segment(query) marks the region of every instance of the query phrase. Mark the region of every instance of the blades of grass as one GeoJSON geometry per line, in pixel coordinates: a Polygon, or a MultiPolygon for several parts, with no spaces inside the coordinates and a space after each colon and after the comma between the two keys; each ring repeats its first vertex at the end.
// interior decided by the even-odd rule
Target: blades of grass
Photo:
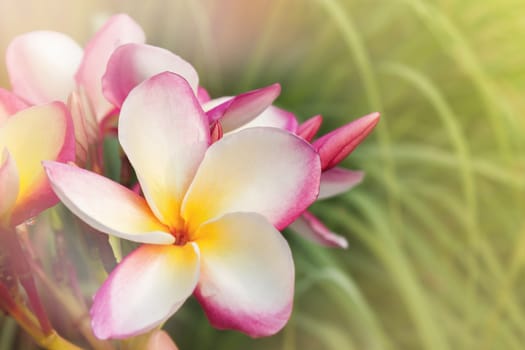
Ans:
{"type": "Polygon", "coordinates": [[[350,350],[357,349],[356,347],[346,335],[345,332],[327,323],[322,323],[303,314],[299,314],[295,316],[295,321],[300,328],[316,337],[324,344],[323,349],[331,349],[335,350],[346,349],[350,350]]]}
{"type": "MultiPolygon", "coordinates": [[[[480,274],[476,260],[476,254],[479,249],[477,245],[479,239],[477,236],[477,216],[475,183],[472,173],[468,146],[465,141],[465,137],[458,122],[458,118],[434,85],[422,75],[409,67],[394,63],[387,63],[382,66],[382,71],[396,76],[413,85],[415,90],[423,94],[435,109],[445,128],[456,153],[458,158],[459,172],[463,184],[462,189],[464,190],[465,212],[467,219],[467,230],[468,240],[465,248],[469,247],[472,249],[465,249],[465,253],[469,258],[467,259],[469,272],[468,276],[469,282],[464,296],[465,314],[468,315],[467,323],[474,327],[477,320],[475,311],[478,301],[477,289],[476,287],[480,274]]],[[[468,331],[464,333],[468,337],[468,331]]]]}
{"type": "MultiPolygon", "coordinates": [[[[196,48],[198,48],[200,54],[196,55],[195,60],[199,57],[205,57],[202,62],[195,62],[196,66],[206,67],[205,62],[214,67],[220,67],[216,53],[218,52],[214,38],[214,28],[212,27],[211,14],[216,13],[217,9],[214,6],[220,6],[220,4],[211,2],[206,4],[200,1],[187,1],[183,3],[188,6],[189,11],[187,11],[192,17],[196,24],[194,27],[196,30],[196,38],[199,44],[196,48]]],[[[224,80],[219,69],[214,69],[214,72],[206,72],[205,76],[206,78],[207,88],[222,90],[224,85],[224,80]]]]}
{"type": "Polygon", "coordinates": [[[256,40],[257,44],[252,55],[251,55],[241,79],[238,84],[240,91],[244,91],[252,89],[257,76],[261,76],[261,70],[263,67],[265,62],[268,58],[266,55],[272,47],[271,45],[274,38],[278,36],[277,31],[283,30],[279,24],[286,20],[284,16],[288,17],[289,13],[286,12],[284,6],[284,0],[277,0],[272,2],[269,18],[266,19],[266,25],[263,26],[264,30],[256,40]]]}
{"type": "MultiPolygon", "coordinates": [[[[355,27],[352,20],[338,0],[317,0],[317,4],[325,10],[337,26],[341,34],[343,40],[354,60],[357,67],[358,74],[360,74],[368,99],[370,109],[376,111],[383,111],[383,106],[379,89],[373,68],[363,41],[355,27]]],[[[390,154],[392,146],[388,132],[388,125],[384,116],[376,129],[382,156],[382,162],[385,167],[384,176],[391,185],[388,189],[395,192],[399,190],[396,185],[396,170],[390,154]]],[[[397,216],[399,210],[394,202],[389,199],[390,206],[392,215],[397,216]]]]}
{"type": "Polygon", "coordinates": [[[359,290],[355,283],[343,270],[332,265],[324,266],[327,263],[320,260],[326,260],[328,254],[320,252],[319,248],[308,244],[303,241],[300,244],[302,249],[308,251],[312,259],[301,265],[306,265],[306,270],[311,271],[305,278],[297,283],[296,294],[299,297],[315,285],[321,287],[329,296],[329,300],[334,300],[345,311],[344,314],[348,319],[350,325],[355,318],[360,318],[362,323],[361,328],[367,343],[366,348],[371,350],[374,349],[383,349],[392,348],[386,336],[377,321],[373,312],[359,290]]]}
{"type": "MultiPolygon", "coordinates": [[[[498,96],[497,90],[490,81],[476,57],[471,51],[467,42],[459,31],[453,24],[450,19],[429,2],[418,0],[403,0],[414,12],[414,14],[420,17],[423,24],[427,25],[441,43],[446,52],[456,59],[463,69],[469,76],[471,80],[476,86],[485,104],[488,119],[495,136],[496,143],[501,155],[507,160],[510,160],[511,153],[511,149],[503,121],[499,112],[496,107],[498,103],[494,96],[498,96]]],[[[504,121],[510,126],[516,126],[510,115],[503,115],[507,118],[504,121]]]]}
{"type": "Polygon", "coordinates": [[[485,328],[487,331],[484,335],[484,349],[492,349],[496,340],[496,336],[504,327],[505,323],[501,320],[503,317],[506,310],[519,312],[520,308],[512,303],[512,296],[514,292],[514,286],[519,273],[525,265],[525,226],[517,236],[519,240],[518,240],[509,264],[510,268],[505,272],[502,272],[502,283],[495,300],[496,300],[495,305],[487,315],[484,321],[485,328]]]}
{"type": "MultiPolygon", "coordinates": [[[[409,162],[402,166],[412,166],[417,163],[419,167],[433,166],[442,167],[444,172],[454,170],[462,166],[456,156],[452,155],[448,152],[431,146],[398,143],[391,151],[392,157],[398,162],[409,162]]],[[[525,189],[525,179],[518,169],[523,166],[518,164],[513,167],[506,167],[497,162],[488,160],[487,157],[478,157],[475,155],[471,162],[473,171],[476,175],[499,184],[511,186],[517,189],[525,189]]],[[[373,145],[366,145],[360,148],[361,152],[357,152],[351,157],[366,168],[377,162],[381,159],[381,150],[377,147],[373,145]]]]}
{"type": "MultiPolygon", "coordinates": [[[[493,286],[500,286],[506,269],[496,255],[491,245],[482,236],[478,236],[478,250],[476,257],[480,270],[484,271],[484,279],[480,280],[478,284],[482,289],[482,295],[490,295],[486,300],[480,300],[474,313],[473,317],[481,320],[486,318],[484,315],[485,311],[490,305],[499,303],[497,293],[499,289],[493,286]],[[484,308],[479,307],[484,304],[484,308]]],[[[430,185],[423,180],[419,183],[411,183],[400,199],[403,203],[403,207],[419,211],[424,207],[424,203],[419,203],[416,197],[410,195],[411,192],[420,193],[426,197],[426,202],[436,204],[445,209],[449,210],[447,217],[449,221],[453,218],[452,222],[459,222],[465,231],[468,225],[462,213],[463,207],[453,193],[449,194],[441,188],[437,186],[430,185]]],[[[510,322],[518,329],[525,329],[525,318],[521,311],[520,302],[509,297],[506,303],[502,305],[510,318],[510,322]]],[[[453,239],[447,235],[448,230],[437,224],[434,219],[432,226],[436,228],[442,227],[439,229],[430,230],[425,232],[443,232],[444,236],[439,234],[433,236],[441,240],[445,238],[446,242],[444,247],[445,251],[457,252],[457,257],[464,258],[464,249],[460,250],[456,245],[453,239]]],[[[503,218],[506,212],[506,208],[494,208],[491,214],[499,218],[503,218]]],[[[424,220],[433,220],[432,216],[427,214],[424,220]]],[[[481,326],[481,321],[479,328],[481,331],[486,328],[481,326]]],[[[372,169],[371,174],[373,175],[377,169],[372,169]]],[[[414,241],[415,237],[410,240],[414,241]]],[[[420,249],[425,247],[417,247],[420,249]]]]}
{"type": "MultiPolygon", "coordinates": [[[[363,242],[371,243],[369,236],[374,232],[377,237],[376,243],[368,246],[382,262],[385,268],[394,280],[413,322],[421,341],[421,348],[430,349],[448,349],[446,340],[428,308],[429,303],[426,299],[425,294],[421,289],[421,285],[409,263],[408,258],[399,243],[394,236],[399,234],[396,230],[403,229],[399,227],[390,227],[390,221],[384,220],[388,215],[383,207],[368,197],[361,195],[356,192],[353,197],[354,204],[358,206],[359,210],[372,226],[365,230],[353,230],[363,242]]],[[[339,214],[348,220],[342,209],[339,214]]],[[[351,227],[354,223],[349,221],[345,224],[351,227]]]]}

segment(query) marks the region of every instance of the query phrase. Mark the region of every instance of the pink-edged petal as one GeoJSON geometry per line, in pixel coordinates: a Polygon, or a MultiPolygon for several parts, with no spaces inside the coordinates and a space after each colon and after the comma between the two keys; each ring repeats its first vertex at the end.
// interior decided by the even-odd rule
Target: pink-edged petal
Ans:
{"type": "Polygon", "coordinates": [[[102,82],[105,97],[117,107],[120,108],[124,100],[132,89],[144,80],[162,72],[169,71],[178,74],[186,79],[194,92],[197,93],[198,85],[198,75],[192,65],[178,56],[167,50],[158,47],[142,44],[131,43],[122,46],[116,49],[109,60],[105,74],[102,82]]]}
{"type": "Polygon", "coordinates": [[[162,330],[157,330],[150,336],[146,346],[146,350],[178,350],[178,348],[174,342],[170,337],[168,333],[162,330]]]}
{"type": "Polygon", "coordinates": [[[105,24],[86,45],[84,57],[78,70],[75,76],[77,82],[86,89],[86,93],[92,103],[97,116],[97,120],[101,121],[105,116],[113,110],[113,106],[107,101],[103,95],[102,86],[102,76],[104,75],[108,61],[111,55],[116,48],[124,44],[131,43],[145,43],[145,34],[139,25],[128,16],[124,14],[119,14],[111,17],[105,24]]]}
{"type": "Polygon", "coordinates": [[[195,244],[188,244],[184,246],[166,245],[161,246],[153,245],[144,245],[135,250],[122,261],[110,275],[96,294],[91,310],[92,326],[95,335],[100,339],[117,338],[127,338],[150,330],[158,326],[173,314],[193,292],[199,278],[199,251],[195,244]]]}
{"type": "Polygon", "coordinates": [[[65,34],[49,31],[35,31],[16,37],[7,48],[6,57],[7,70],[14,93],[23,98],[31,104],[40,104],[57,100],[65,101],[68,95],[75,87],[74,75],[81,61],[83,52],[80,46],[72,39],[65,34]]]}
{"type": "Polygon", "coordinates": [[[318,151],[321,157],[322,167],[323,170],[331,168],[335,166],[351,153],[368,135],[372,131],[379,121],[380,113],[371,113],[333,131],[314,141],[312,144],[318,151]]]}
{"type": "Polygon", "coordinates": [[[65,105],[61,101],[25,109],[9,117],[0,128],[0,149],[7,148],[16,163],[19,177],[19,191],[16,204],[12,214],[11,223],[15,226],[57,203],[58,199],[53,192],[41,164],[42,160],[73,161],[75,156],[75,142],[72,121],[65,105]]]}
{"type": "Polygon", "coordinates": [[[27,108],[29,105],[24,101],[16,95],[4,89],[0,88],[0,125],[10,116],[23,109],[27,108]]]}
{"type": "Polygon", "coordinates": [[[283,228],[293,221],[299,215],[317,198],[320,178],[320,163],[318,155],[305,141],[294,135],[276,128],[251,128],[225,136],[209,148],[189,189],[182,208],[182,214],[188,224],[193,228],[206,221],[227,213],[240,211],[255,212],[263,215],[278,228],[283,228]]]}
{"type": "Polygon", "coordinates": [[[0,227],[3,224],[9,225],[8,220],[17,198],[19,189],[19,178],[17,169],[15,163],[8,150],[4,149],[0,155],[0,227]]]}
{"type": "Polygon", "coordinates": [[[211,99],[211,98],[207,90],[201,86],[199,86],[197,92],[197,97],[200,103],[203,104],[204,104],[210,101],[211,99]]]}
{"type": "Polygon", "coordinates": [[[235,131],[253,127],[273,127],[285,130],[294,133],[297,131],[298,125],[297,119],[293,113],[287,111],[274,106],[270,106],[255,118],[249,122],[243,125],[235,131]]]}
{"type": "Polygon", "coordinates": [[[122,238],[137,242],[156,244],[170,244],[174,242],[174,237],[169,233],[169,229],[158,221],[143,198],[119,184],[99,175],[71,165],[55,162],[45,162],[44,167],[55,192],[62,202],[76,215],[92,227],[100,231],[122,238]]]}
{"type": "Polygon", "coordinates": [[[364,172],[360,171],[353,171],[338,167],[335,167],[330,169],[323,172],[321,176],[321,180],[320,191],[318,199],[322,199],[331,197],[345,192],[357,185],[363,180],[364,176],[364,172]]]}
{"type": "Polygon", "coordinates": [[[225,132],[234,130],[254,119],[273,103],[280,93],[281,89],[280,85],[277,83],[266,87],[244,93],[228,99],[216,106],[206,109],[216,104],[215,100],[210,101],[203,107],[207,112],[210,123],[220,119],[223,128],[225,132]]]}
{"type": "Polygon", "coordinates": [[[209,127],[207,119],[190,86],[184,78],[174,73],[165,72],[148,79],[132,90],[122,107],[119,122],[119,140],[137,174],[143,191],[150,205],[160,220],[171,227],[179,226],[178,216],[181,201],[209,144],[209,127]]]}
{"type": "Polygon", "coordinates": [[[317,115],[310,118],[298,126],[297,135],[309,142],[312,140],[318,131],[321,125],[323,120],[321,115],[317,115]]]}
{"type": "Polygon", "coordinates": [[[310,212],[307,211],[290,225],[289,228],[303,237],[318,244],[329,247],[346,248],[348,247],[348,242],[345,238],[331,231],[317,218],[310,212]]]}
{"type": "Polygon", "coordinates": [[[268,336],[276,333],[285,325],[291,315],[294,286],[294,266],[290,249],[286,241],[278,231],[262,216],[254,213],[231,213],[202,226],[197,233],[197,243],[201,252],[201,277],[195,294],[212,325],[220,329],[236,329],[253,337],[268,336]]]}

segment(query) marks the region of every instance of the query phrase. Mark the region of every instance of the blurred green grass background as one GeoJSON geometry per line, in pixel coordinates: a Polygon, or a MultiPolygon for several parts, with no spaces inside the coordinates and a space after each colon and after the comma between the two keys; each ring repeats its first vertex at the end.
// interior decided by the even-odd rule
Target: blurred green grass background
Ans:
{"type": "MultiPolygon", "coordinates": [[[[83,43],[109,14],[126,11],[144,27],[149,43],[168,48],[195,64],[204,86],[215,96],[229,95],[279,81],[284,89],[277,104],[295,112],[302,119],[320,113],[325,117],[324,132],[372,111],[382,111],[382,119],[372,136],[345,161],[344,166],[367,171],[364,183],[347,194],[315,204],[313,209],[333,230],[348,237],[350,249],[342,251],[318,247],[287,232],[297,265],[296,294],[293,317],[285,329],[273,338],[253,340],[239,333],[213,330],[195,301],[190,301],[165,325],[182,349],[522,349],[525,342],[525,215],[524,139],[525,81],[525,2],[514,0],[365,0],[185,1],[80,1],[67,3],[56,1],[2,0],[0,7],[0,55],[13,35],[37,28],[65,31],[83,43]]],[[[9,349],[23,341],[9,320],[1,320],[0,349],[9,349]]],[[[1,86],[8,86],[4,67],[0,71],[1,86]]]]}

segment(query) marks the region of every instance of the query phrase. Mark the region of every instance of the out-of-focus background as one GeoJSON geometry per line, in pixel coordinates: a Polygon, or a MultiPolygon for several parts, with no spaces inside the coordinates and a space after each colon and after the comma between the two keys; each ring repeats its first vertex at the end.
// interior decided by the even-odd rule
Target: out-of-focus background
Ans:
{"type": "MultiPolygon", "coordinates": [[[[212,96],[230,95],[280,81],[283,90],[277,104],[296,113],[303,120],[320,112],[325,118],[324,132],[372,111],[382,111],[382,120],[374,132],[344,163],[346,167],[366,170],[366,181],[345,195],[316,204],[313,210],[335,231],[346,236],[350,244],[348,251],[318,247],[287,232],[297,266],[294,315],[285,329],[273,338],[253,340],[239,333],[213,330],[196,302],[191,300],[165,325],[182,349],[428,349],[522,349],[525,342],[525,130],[525,2],[514,0],[330,0],[114,1],[0,0],[0,57],[4,56],[6,46],[15,35],[35,29],[62,30],[83,44],[109,15],[125,11],[143,26],[150,44],[166,47],[193,63],[212,96]]],[[[7,318],[0,318],[0,349],[10,349],[21,344],[23,336],[7,318]]],[[[4,65],[0,66],[0,86],[9,87],[4,65]]]]}

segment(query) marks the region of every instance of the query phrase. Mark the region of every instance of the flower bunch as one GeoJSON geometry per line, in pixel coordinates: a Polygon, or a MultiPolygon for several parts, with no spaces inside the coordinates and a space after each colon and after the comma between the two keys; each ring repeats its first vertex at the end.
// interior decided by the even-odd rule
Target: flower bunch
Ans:
{"type": "MultiPolygon", "coordinates": [[[[157,330],[193,294],[200,303],[212,325],[220,329],[235,329],[254,337],[273,335],[285,325],[292,311],[294,288],[294,267],[291,251],[280,231],[286,227],[320,244],[346,248],[345,238],[332,232],[307,209],[314,201],[347,191],[361,181],[364,173],[337,167],[370,133],[380,118],[375,112],[315,139],[323,118],[318,115],[300,124],[294,114],[272,105],[281,91],[278,83],[232,97],[210,98],[192,65],[164,48],[146,45],[143,30],[126,14],[111,17],[83,49],[65,34],[44,31],[32,32],[15,38],[8,48],[6,63],[13,90],[0,89],[0,234],[1,242],[0,307],[14,318],[45,348],[76,348],[53,329],[34,279],[54,295],[68,316],[81,317],[89,305],[89,322],[82,322],[81,333],[93,348],[111,349],[114,344],[105,339],[127,339],[149,333],[148,344],[166,343],[167,336],[157,330]],[[85,224],[78,225],[84,231],[100,238],[100,233],[111,235],[115,256],[120,260],[119,239],[135,242],[135,248],[114,267],[87,306],[74,271],[70,272],[68,289],[58,291],[31,243],[34,227],[26,222],[60,201],[85,224]],[[119,183],[105,177],[104,138],[117,138],[122,150],[119,183]]],[[[47,221],[38,216],[50,241],[63,236],[61,215],[47,221]]],[[[102,261],[109,247],[107,240],[96,239],[98,259],[102,261]]]]}

